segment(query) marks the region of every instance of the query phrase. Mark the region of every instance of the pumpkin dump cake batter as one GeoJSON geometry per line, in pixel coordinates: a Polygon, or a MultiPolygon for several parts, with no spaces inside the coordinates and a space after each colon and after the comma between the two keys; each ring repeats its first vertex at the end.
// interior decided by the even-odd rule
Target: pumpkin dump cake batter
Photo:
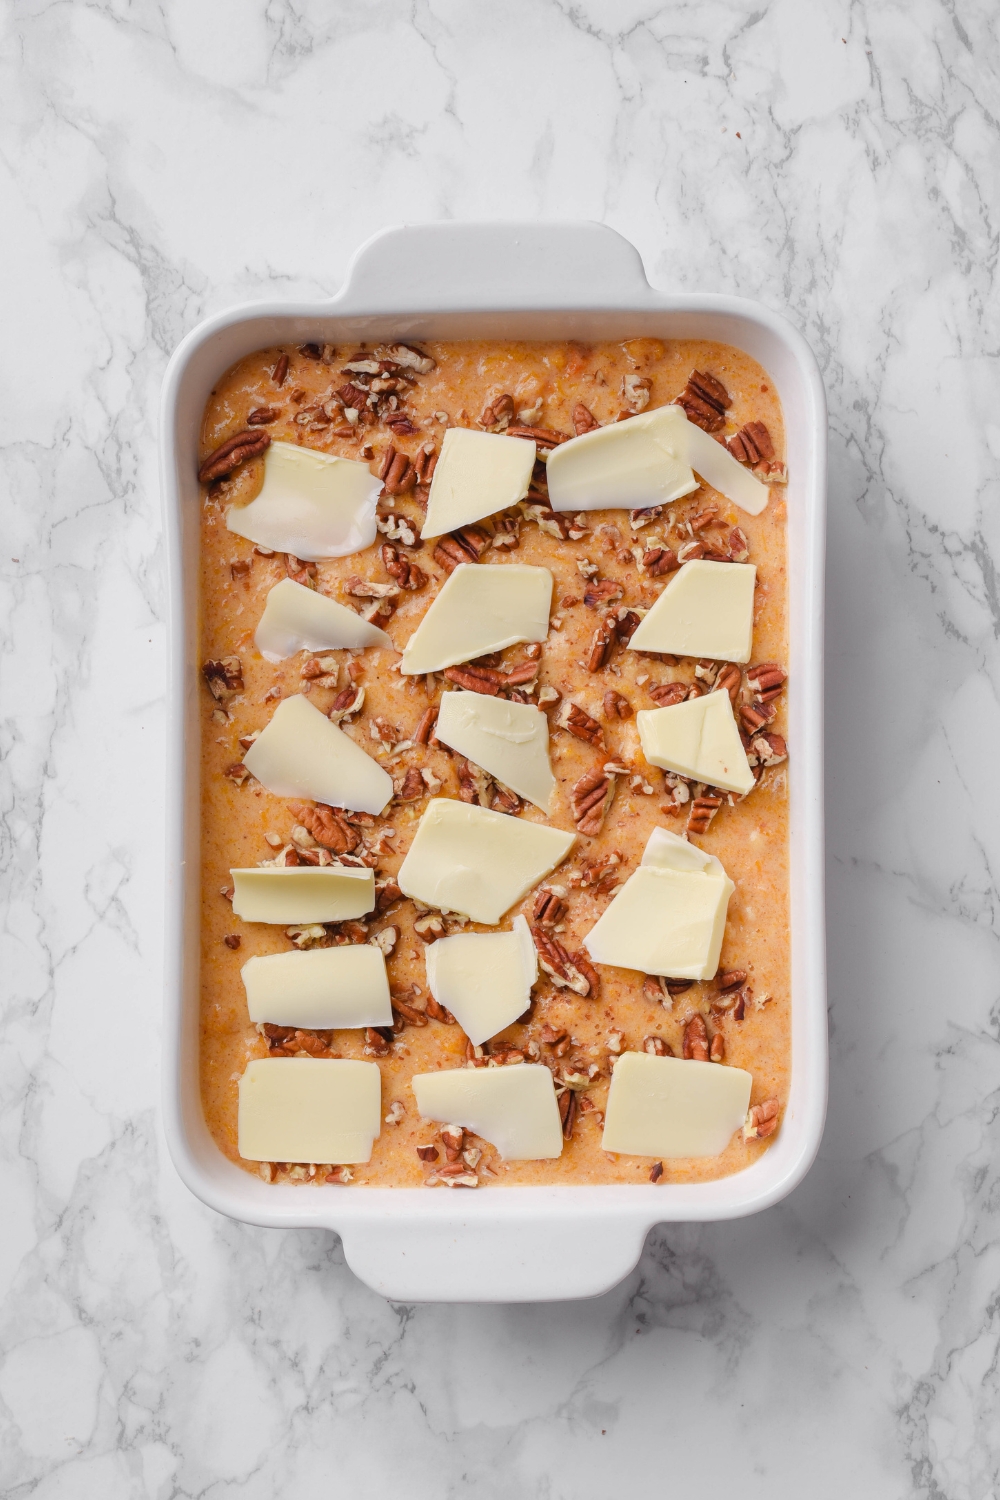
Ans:
{"type": "Polygon", "coordinates": [[[267,1180],[431,1187],[704,1181],[742,1170],[767,1148],[788,1097],[790,1036],[787,767],[785,738],[786,568],[782,413],[768,374],[738,349],[709,342],[638,339],[617,343],[443,343],[269,348],[240,361],[211,392],[201,431],[203,692],[201,1082],[206,1121],[224,1154],[267,1180]]]}

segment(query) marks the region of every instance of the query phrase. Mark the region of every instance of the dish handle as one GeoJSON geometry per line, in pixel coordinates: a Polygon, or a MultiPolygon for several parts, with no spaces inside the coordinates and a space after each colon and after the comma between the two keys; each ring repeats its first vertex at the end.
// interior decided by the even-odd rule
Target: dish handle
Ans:
{"type": "Polygon", "coordinates": [[[455,1215],[453,1194],[449,1212],[421,1214],[419,1219],[388,1225],[382,1217],[338,1227],[348,1265],[362,1281],[390,1300],[400,1302],[485,1302],[508,1303],[567,1300],[598,1296],[618,1284],[636,1265],[642,1250],[649,1223],[560,1213],[549,1216],[534,1209],[517,1216],[490,1211],[484,1202],[475,1206],[488,1211],[455,1215]]]}
{"type": "Polygon", "coordinates": [[[559,223],[437,223],[397,226],[382,230],[360,248],[352,260],[344,287],[334,302],[338,313],[378,309],[413,313],[483,309],[485,297],[491,309],[548,310],[567,308],[633,308],[654,298],[637,248],[615,231],[594,221],[559,223]]]}

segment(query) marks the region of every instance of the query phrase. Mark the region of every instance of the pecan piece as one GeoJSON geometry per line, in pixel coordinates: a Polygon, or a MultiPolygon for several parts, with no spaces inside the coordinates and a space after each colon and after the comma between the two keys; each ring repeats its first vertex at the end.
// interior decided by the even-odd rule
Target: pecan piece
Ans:
{"type": "Polygon", "coordinates": [[[281,414],[279,408],[266,406],[253,409],[248,415],[247,422],[249,427],[269,425],[278,419],[281,414]]]}
{"type": "Polygon", "coordinates": [[[559,1110],[563,1137],[568,1140],[571,1138],[578,1114],[578,1105],[575,1091],[566,1087],[557,1099],[559,1110]]]}
{"type": "Polygon", "coordinates": [[[710,1049],[707,1025],[703,1016],[699,1013],[694,1013],[684,1027],[682,1047],[684,1060],[709,1061],[710,1049]]]}
{"type": "Polygon", "coordinates": [[[652,1056],[668,1057],[673,1056],[673,1050],[663,1037],[656,1035],[650,1035],[645,1038],[643,1044],[643,1051],[652,1056]]]}
{"type": "Polygon", "coordinates": [[[416,801],[424,795],[426,790],[420,771],[417,767],[409,767],[395,791],[394,795],[397,802],[403,803],[416,801]]]}
{"type": "Polygon", "coordinates": [[[576,737],[596,746],[604,746],[603,734],[600,724],[583,709],[568,700],[563,700],[554,720],[557,726],[564,729],[576,737]]]}
{"type": "Polygon", "coordinates": [[[415,1149],[418,1156],[423,1162],[436,1162],[439,1158],[439,1153],[437,1147],[432,1144],[427,1144],[423,1145],[418,1145],[415,1149]]]}
{"type": "Polygon", "coordinates": [[[619,870],[623,857],[620,851],[614,850],[595,861],[588,862],[582,866],[578,875],[570,877],[570,883],[583,888],[593,888],[596,892],[609,890],[619,880],[619,870]]]}
{"type": "Polygon", "coordinates": [[[237,762],[229,765],[224,771],[224,775],[238,786],[242,786],[251,774],[246,766],[241,762],[237,762]]]}
{"type": "Polygon", "coordinates": [[[684,390],[674,403],[682,406],[689,420],[710,433],[719,430],[725,424],[725,412],[731,404],[731,398],[722,383],[709,373],[694,370],[684,390]]]}
{"type": "Polygon", "coordinates": [[[604,711],[607,718],[614,719],[627,719],[633,717],[633,708],[628,699],[615,690],[608,690],[604,696],[604,711]]]}
{"type": "Polygon", "coordinates": [[[535,441],[537,448],[553,448],[569,440],[570,435],[540,427],[517,424],[507,427],[507,436],[516,437],[535,441]]]}
{"type": "MultiPolygon", "coordinates": [[[[390,495],[402,494],[415,486],[417,476],[409,457],[404,453],[398,451],[391,443],[384,452],[377,476],[382,479],[384,492],[390,495]]],[[[345,405],[355,407],[356,403],[355,399],[345,400],[345,405]]],[[[363,396],[363,392],[355,392],[354,397],[363,396]]]]}
{"type": "Polygon", "coordinates": [[[599,425],[590,410],[582,403],[577,403],[574,407],[572,413],[572,419],[575,431],[578,436],[597,429],[599,425]]]}
{"type": "Polygon", "coordinates": [[[445,679],[467,690],[491,696],[498,696],[504,678],[494,669],[467,666],[449,667],[442,672],[445,679]]]}
{"type": "Polygon", "coordinates": [[[550,890],[540,889],[536,895],[532,910],[532,921],[539,926],[553,926],[563,918],[567,911],[567,903],[550,890]]]}
{"type": "Polygon", "coordinates": [[[677,569],[680,565],[676,553],[668,547],[655,546],[644,550],[640,566],[652,576],[662,576],[677,569]]]}
{"type": "Polygon", "coordinates": [[[224,944],[231,950],[237,950],[241,945],[241,936],[237,934],[225,935],[223,939],[224,944]]]}
{"type": "Polygon", "coordinates": [[[769,702],[779,695],[787,679],[787,673],[778,664],[769,662],[746,668],[747,686],[756,698],[763,702],[769,702]]]}
{"type": "Polygon", "coordinates": [[[629,514],[630,526],[633,531],[637,531],[660,517],[663,512],[663,506],[651,506],[631,510],[629,514]]]}
{"type": "Polygon", "coordinates": [[[687,698],[689,688],[687,684],[680,682],[660,683],[649,690],[650,695],[659,707],[667,707],[675,705],[683,701],[687,698]]]}
{"type": "Polygon", "coordinates": [[[747,734],[754,735],[760,731],[776,717],[777,709],[774,703],[764,703],[755,701],[747,705],[741,705],[739,712],[740,722],[747,734]]]}
{"type": "Polygon", "coordinates": [[[775,1097],[750,1108],[743,1130],[744,1141],[767,1138],[776,1131],[778,1124],[779,1103],[775,1097]]]}
{"type": "Polygon", "coordinates": [[[438,913],[430,913],[419,918],[413,923],[414,931],[423,942],[429,944],[445,936],[447,929],[443,918],[438,913]]]}
{"type": "Polygon", "coordinates": [[[398,1013],[407,1023],[421,1028],[427,1024],[427,1016],[425,1012],[418,1009],[413,1005],[405,1001],[396,994],[391,994],[391,1002],[394,1014],[398,1013]]]}
{"type": "Polygon", "coordinates": [[[450,573],[460,564],[478,562],[483,553],[490,546],[490,537],[481,527],[471,525],[459,529],[440,539],[434,551],[434,559],[450,573]]]}
{"type": "Polygon", "coordinates": [[[735,969],[730,971],[720,971],[716,977],[716,987],[721,992],[737,989],[747,981],[747,971],[740,969],[735,969]]]}
{"type": "Polygon", "coordinates": [[[282,353],[279,357],[274,366],[272,372],[272,379],[277,386],[282,386],[288,373],[289,365],[289,357],[287,353],[282,353]]]}
{"type": "Polygon", "coordinates": [[[573,816],[580,833],[589,837],[597,837],[614,795],[615,777],[607,773],[604,767],[597,766],[584,774],[573,787],[571,793],[571,804],[573,816]]]}
{"type": "Polygon", "coordinates": [[[459,760],[456,766],[459,782],[459,798],[464,802],[486,808],[490,807],[490,798],[491,778],[481,768],[466,760],[459,760]]]}
{"type": "Polygon", "coordinates": [[[415,591],[424,587],[427,582],[427,575],[418,567],[403,556],[397,548],[390,543],[384,543],[381,548],[381,557],[386,570],[399,588],[415,591]]]}
{"type": "Polygon", "coordinates": [[[388,359],[398,366],[412,370],[418,374],[428,374],[435,368],[435,361],[418,348],[398,343],[388,347],[386,353],[388,359]]]}
{"type": "Polygon", "coordinates": [[[327,716],[335,723],[359,712],[365,700],[365,689],[359,685],[352,684],[339,692],[334,699],[327,716]]]}
{"type": "Polygon", "coordinates": [[[244,692],[244,684],[241,659],[237,656],[230,656],[219,660],[208,660],[202,664],[202,673],[213,697],[218,701],[224,701],[227,695],[244,692]]]}
{"type": "Polygon", "coordinates": [[[649,1181],[654,1184],[662,1178],[664,1170],[662,1162],[658,1161],[652,1165],[649,1174],[649,1181]]]}
{"type": "Polygon", "coordinates": [[[247,429],[231,437],[205,459],[198,470],[199,483],[209,484],[232,473],[240,464],[263,453],[270,446],[271,438],[267,432],[247,429]]]}
{"type": "Polygon", "coordinates": [[[739,667],[731,663],[727,663],[720,668],[715,683],[715,691],[726,691],[735,707],[741,683],[741,675],[739,667]]]}
{"type": "Polygon", "coordinates": [[[515,413],[515,403],[513,397],[507,392],[497,397],[489,404],[485,408],[480,418],[480,425],[488,430],[503,431],[508,427],[515,413]]]}
{"type": "Polygon", "coordinates": [[[613,614],[605,617],[593,634],[587,661],[587,668],[592,673],[600,670],[607,664],[617,637],[616,620],[613,614]]]}
{"type": "Polygon", "coordinates": [[[434,997],[429,996],[426,1007],[426,1013],[429,1018],[444,1024],[456,1024],[456,1019],[449,1010],[438,1002],[434,997]]]}
{"type": "Polygon", "coordinates": [[[728,542],[729,557],[732,562],[745,563],[749,561],[749,544],[745,533],[741,527],[735,527],[730,532],[728,542]]]}
{"type": "Polygon", "coordinates": [[[430,485],[436,467],[438,455],[433,446],[424,446],[412,459],[417,485],[425,487],[430,485]]]}
{"type": "Polygon", "coordinates": [[[725,1049],[724,1037],[722,1033],[717,1031],[711,1038],[709,1053],[709,1061],[717,1063],[721,1063],[724,1061],[725,1049]]]}
{"type": "Polygon", "coordinates": [[[774,456],[774,446],[768,429],[762,421],[751,421],[738,430],[736,434],[728,440],[726,445],[729,451],[738,462],[752,467],[764,460],[772,460],[774,456]]]}
{"type": "Polygon", "coordinates": [[[439,704],[435,703],[431,705],[426,709],[418,722],[413,734],[413,740],[415,744],[431,744],[434,739],[434,732],[439,712],[439,704]]]}
{"type": "Polygon", "coordinates": [[[365,1042],[364,1051],[367,1056],[384,1057],[389,1055],[391,1044],[390,1039],[383,1033],[389,1028],[375,1028],[367,1027],[365,1031],[365,1042]]]}
{"type": "Polygon", "coordinates": [[[634,413],[643,411],[648,406],[652,384],[651,380],[636,373],[624,374],[622,387],[624,399],[634,413]]]}
{"type": "Polygon", "coordinates": [[[571,955],[555,937],[534,926],[531,931],[539,957],[540,967],[547,973],[557,987],[569,989],[583,998],[595,998],[600,983],[596,971],[584,955],[578,952],[571,955]]]}
{"type": "Polygon", "coordinates": [[[758,733],[753,739],[751,747],[758,760],[759,764],[768,768],[778,765],[787,759],[787,748],[786,743],[782,736],[774,732],[758,733]]]}
{"type": "Polygon", "coordinates": [[[317,844],[339,854],[353,852],[361,842],[360,835],[331,807],[321,804],[313,806],[292,800],[288,805],[290,814],[308,831],[317,844]]]}
{"type": "Polygon", "coordinates": [[[708,830],[715,815],[723,801],[723,796],[716,794],[706,794],[692,799],[687,825],[687,832],[699,835],[705,834],[708,830]]]}
{"type": "Polygon", "coordinates": [[[382,914],[402,898],[402,892],[395,880],[389,878],[382,881],[376,882],[376,904],[375,909],[377,913],[382,914]]]}
{"type": "Polygon", "coordinates": [[[622,598],[623,589],[621,584],[613,580],[608,580],[593,581],[587,584],[584,596],[584,604],[591,608],[598,608],[601,604],[622,598]]]}

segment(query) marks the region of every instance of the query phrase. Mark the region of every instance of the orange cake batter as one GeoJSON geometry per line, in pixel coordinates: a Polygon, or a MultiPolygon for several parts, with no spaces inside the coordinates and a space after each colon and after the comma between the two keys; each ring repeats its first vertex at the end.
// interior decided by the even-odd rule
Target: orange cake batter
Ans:
{"type": "MultiPolygon", "coordinates": [[[[343,365],[382,356],[384,349],[310,345],[262,350],[242,360],[222,377],[205,407],[200,452],[203,461],[245,429],[369,463],[383,474],[390,445],[397,456],[379,506],[380,535],[365,552],[307,566],[283,554],[267,555],[225,527],[229,505],[247,503],[260,488],[264,462],[254,455],[203,489],[201,651],[209,668],[203,688],[201,1090],[207,1125],[226,1156],[268,1180],[324,1179],[331,1167],[241,1162],[237,1149],[237,1085],[249,1060],[290,1053],[374,1059],[381,1069],[384,1123],[369,1163],[332,1176],[361,1185],[418,1186],[436,1171],[416,1150],[439,1139],[437,1126],[419,1120],[409,1079],[442,1066],[548,1063],[560,1092],[568,1136],[560,1159],[507,1163],[482,1139],[473,1172],[480,1185],[622,1183],[706,1181],[744,1169],[769,1143],[738,1133],[720,1157],[658,1163],[601,1150],[603,1112],[614,1058],[625,1049],[688,1053],[700,1043],[753,1075],[752,1106],[768,1104],[763,1135],[779,1118],[788,1094],[790,1038],[787,761],[766,765],[746,798],[725,797],[702,833],[692,799],[704,792],[645,764],[633,712],[657,706],[653,690],[670,682],[712,686],[720,665],[639,655],[613,634],[603,653],[594,638],[608,614],[651,605],[672,575],[655,571],[656,549],[704,548],[741,562],[743,541],[757,572],[753,655],[732,695],[745,729],[754,729],[752,665],[786,661],[785,490],[775,485],[765,511],[754,518],[705,485],[650,520],[615,509],[555,520],[546,507],[544,465],[536,462],[532,495],[517,508],[480,523],[472,544],[419,542],[428,471],[447,425],[513,432],[526,426],[570,437],[590,417],[601,424],[687,395],[696,420],[704,403],[691,372],[710,373],[732,401],[711,423],[719,439],[733,438],[747,423],[765,423],[777,461],[785,453],[781,409],[768,374],[737,348],[700,341],[634,339],[621,343],[429,343],[419,346],[434,368],[353,376],[343,365]],[[400,652],[445,580],[456,544],[460,559],[495,568],[515,562],[545,566],[554,576],[551,629],[542,647],[514,646],[475,670],[522,682],[538,664],[536,702],[550,713],[551,755],[558,791],[551,818],[527,803],[511,815],[574,830],[573,788],[594,766],[617,765],[615,796],[596,837],[581,835],[565,863],[504,917],[502,928],[522,911],[540,937],[575,955],[616,888],[636,867],[651,829],[663,826],[718,856],[733,881],[719,974],[738,976],[724,992],[717,981],[681,985],[602,965],[586,998],[540,974],[529,1013],[477,1052],[456,1024],[430,1016],[423,952],[435,933],[490,929],[418,908],[391,884],[431,793],[509,810],[502,791],[453,753],[417,740],[418,725],[455,679],[400,676],[400,652]],[[323,712],[352,701],[360,688],[364,702],[340,727],[391,773],[398,793],[383,816],[348,825],[354,856],[375,867],[380,909],[365,919],[309,933],[237,920],[232,911],[230,868],[325,859],[284,800],[265,791],[240,765],[251,736],[265,726],[278,700],[304,690],[323,712]],[[284,1032],[251,1024],[239,971],[248,958],[313,943],[365,942],[380,934],[396,1008],[394,1031],[284,1032]],[[269,589],[287,575],[378,618],[397,648],[298,654],[274,667],[260,656],[252,641],[269,589]],[[589,704],[605,748],[556,726],[560,700],[589,704]],[[381,600],[364,586],[421,581],[381,600]]],[[[784,693],[758,694],[777,756],[785,730],[784,693]]]]}

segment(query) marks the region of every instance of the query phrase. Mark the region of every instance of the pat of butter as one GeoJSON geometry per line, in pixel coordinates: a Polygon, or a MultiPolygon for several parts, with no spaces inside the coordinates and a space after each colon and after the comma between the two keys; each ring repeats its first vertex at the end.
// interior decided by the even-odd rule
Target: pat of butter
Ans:
{"type": "Polygon", "coordinates": [[[246,989],[249,1017],[252,1022],[315,1029],[332,1029],[392,1025],[392,1012],[384,955],[373,943],[359,943],[333,948],[292,951],[250,958],[240,971],[246,989]]]}
{"type": "Polygon", "coordinates": [[[709,485],[749,514],[758,515],[768,503],[770,491],[768,487],[761,483],[748,468],[738,462],[723,444],[695,424],[685,420],[686,454],[691,467],[709,485]]]}
{"type": "Polygon", "coordinates": [[[735,1132],[743,1125],[750,1102],[752,1079],[747,1071],[718,1064],[626,1052],[615,1063],[607,1101],[602,1149],[611,1152],[669,1159],[717,1156],[725,1150],[735,1132]]]}
{"type": "Polygon", "coordinates": [[[342,604],[287,577],[270,589],[254,638],[256,647],[269,662],[276,663],[302,650],[315,651],[343,648],[362,648],[370,646],[393,647],[388,635],[342,604]]]}
{"type": "Polygon", "coordinates": [[[584,940],[584,946],[596,962],[673,978],[708,980],[717,972],[729,900],[735,888],[719,860],[663,829],[653,830],[640,866],[630,877],[584,940]]]}
{"type": "Polygon", "coordinates": [[[238,1151],[245,1160],[336,1165],[367,1162],[380,1131],[381,1105],[381,1078],[376,1063],[347,1059],[273,1058],[251,1060],[239,1082],[238,1151]]]}
{"type": "Polygon", "coordinates": [[[425,962],[428,985],[435,999],[452,1012],[470,1040],[476,1045],[483,1043],[514,1022],[529,1006],[531,988],[537,978],[537,955],[528,924],[523,916],[516,916],[510,933],[460,933],[435,941],[425,951],[425,962]]]}
{"type": "Polygon", "coordinates": [[[436,738],[472,761],[522,797],[526,798],[544,811],[549,810],[551,796],[556,784],[549,761],[549,725],[545,714],[533,705],[513,703],[474,692],[457,691],[443,694],[435,730],[436,738]]]}
{"type": "Polygon", "coordinates": [[[371,545],[376,535],[376,505],[383,483],[370,472],[368,465],[284,442],[272,442],[265,454],[263,489],[246,507],[231,506],[225,519],[229,530],[263,546],[309,561],[352,554],[371,545]]]}
{"type": "Polygon", "coordinates": [[[430,487],[427,514],[421,532],[425,539],[434,538],[512,506],[527,495],[536,454],[535,442],[461,428],[449,428],[445,433],[430,487]]]}
{"type": "Polygon", "coordinates": [[[280,702],[270,721],[244,756],[243,763],[264,787],[277,796],[303,798],[354,811],[379,814],[393,795],[393,779],[357,744],[300,693],[280,702]]]}
{"type": "Polygon", "coordinates": [[[586,433],[558,446],[551,452],[546,467],[550,505],[556,512],[581,511],[606,508],[638,508],[667,504],[699,488],[686,454],[685,439],[686,420],[682,408],[667,406],[586,433]]]}
{"type": "Polygon", "coordinates": [[[545,568],[519,564],[496,565],[460,564],[453,570],[406,645],[400,670],[403,674],[416,675],[437,671],[520,642],[541,642],[547,637],[553,580],[551,572],[545,568]]]}
{"type": "Polygon", "coordinates": [[[573,834],[447,798],[434,798],[428,803],[410,848],[396,877],[402,893],[437,908],[458,912],[484,924],[495,925],[506,911],[565,858],[576,839],[573,834]]]}
{"type": "Polygon", "coordinates": [[[742,663],[749,661],[752,650],[754,595],[756,572],[755,565],[723,563],[699,559],[683,563],[640,623],[628,644],[631,649],[742,663]]]}
{"type": "Polygon", "coordinates": [[[644,756],[649,763],[691,779],[741,794],[748,792],[754,785],[754,778],[745,753],[727,691],[717,691],[672,706],[640,711],[635,717],[644,756]]]}
{"type": "Polygon", "coordinates": [[[231,868],[230,873],[234,883],[233,910],[235,915],[245,921],[279,924],[303,924],[331,922],[358,918],[373,910],[375,903],[375,878],[372,869],[330,865],[326,867],[231,868]]]}
{"type": "Polygon", "coordinates": [[[473,1069],[460,1068],[415,1075],[411,1080],[421,1118],[461,1126],[494,1145],[505,1160],[554,1159],[562,1154],[563,1136],[552,1076],[547,1066],[537,1064],[524,1064],[493,1068],[473,1069]]]}

